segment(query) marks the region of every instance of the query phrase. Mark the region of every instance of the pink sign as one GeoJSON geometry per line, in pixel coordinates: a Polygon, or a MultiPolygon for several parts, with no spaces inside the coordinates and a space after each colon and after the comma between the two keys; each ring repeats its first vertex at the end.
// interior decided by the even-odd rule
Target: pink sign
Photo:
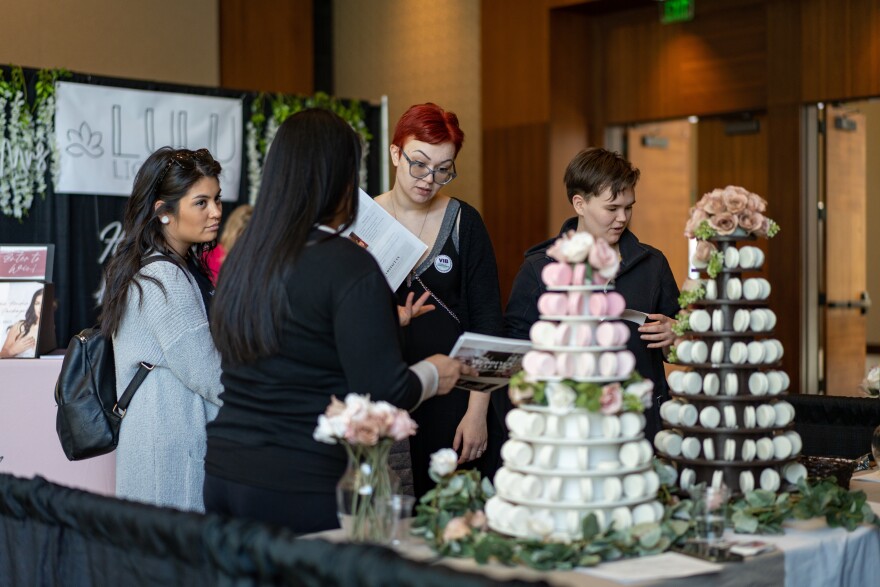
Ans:
{"type": "Polygon", "coordinates": [[[51,261],[53,245],[26,246],[22,245],[0,246],[0,279],[11,280],[51,280],[51,261]]]}

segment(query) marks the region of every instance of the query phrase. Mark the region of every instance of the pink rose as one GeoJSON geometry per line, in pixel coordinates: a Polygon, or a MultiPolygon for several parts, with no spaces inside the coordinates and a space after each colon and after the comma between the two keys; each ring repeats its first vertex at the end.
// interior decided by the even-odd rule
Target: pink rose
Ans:
{"type": "Polygon", "coordinates": [[[765,218],[761,213],[748,209],[747,209],[737,215],[739,226],[743,228],[746,232],[754,233],[759,230],[763,223],[765,218]]]}
{"type": "Polygon", "coordinates": [[[397,441],[403,440],[415,434],[417,430],[418,426],[405,410],[398,410],[398,411],[391,424],[388,432],[390,437],[397,441]]]}
{"type": "Polygon", "coordinates": [[[732,214],[725,212],[714,215],[709,221],[710,226],[717,231],[718,235],[729,235],[734,232],[738,225],[737,217],[732,214]]]}
{"type": "Polygon", "coordinates": [[[711,192],[704,195],[702,199],[704,201],[703,208],[708,215],[716,215],[725,212],[726,208],[721,190],[716,189],[711,192]]]}
{"type": "Polygon", "coordinates": [[[716,251],[716,246],[711,241],[698,240],[696,248],[693,258],[695,262],[708,264],[712,254],[716,251]]]}
{"type": "Polygon", "coordinates": [[[588,260],[590,265],[597,269],[600,275],[606,279],[612,279],[617,273],[620,263],[619,254],[602,238],[596,239],[589,253],[588,260]]]}
{"type": "Polygon", "coordinates": [[[749,200],[748,195],[737,189],[733,186],[728,186],[723,192],[723,198],[727,211],[732,214],[736,214],[746,209],[749,200]]]}
{"type": "Polygon", "coordinates": [[[602,389],[602,394],[600,398],[600,412],[604,414],[614,414],[620,411],[623,400],[623,396],[620,383],[612,383],[605,385],[602,389]]]}
{"type": "Polygon", "coordinates": [[[332,418],[340,415],[344,413],[346,407],[345,403],[339,400],[334,396],[332,396],[330,405],[326,408],[325,414],[328,418],[332,418]]]}
{"type": "Polygon", "coordinates": [[[449,542],[459,540],[464,538],[471,534],[471,528],[464,517],[457,517],[450,520],[447,524],[443,532],[443,542],[449,542]]]}
{"type": "Polygon", "coordinates": [[[690,210],[690,215],[685,227],[685,232],[684,234],[686,238],[694,238],[695,231],[704,220],[708,220],[709,216],[703,209],[696,207],[692,207],[690,210]]]}
{"type": "Polygon", "coordinates": [[[767,201],[758,195],[756,194],[750,194],[748,200],[747,208],[755,212],[763,213],[766,211],[767,201]]]}
{"type": "Polygon", "coordinates": [[[479,530],[485,530],[487,526],[487,517],[481,509],[477,511],[472,513],[469,517],[469,525],[473,528],[479,530]]]}

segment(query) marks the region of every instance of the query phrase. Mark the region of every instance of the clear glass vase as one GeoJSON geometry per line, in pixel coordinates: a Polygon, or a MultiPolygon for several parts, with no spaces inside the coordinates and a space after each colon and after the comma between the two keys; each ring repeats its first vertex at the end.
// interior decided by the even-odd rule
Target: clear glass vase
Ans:
{"type": "Polygon", "coordinates": [[[375,446],[351,445],[344,443],[348,457],[348,466],[336,486],[337,509],[339,521],[349,540],[357,542],[389,543],[394,520],[389,519],[390,513],[387,504],[393,495],[399,492],[400,480],[389,464],[389,456],[392,444],[392,440],[382,440],[375,446]]]}

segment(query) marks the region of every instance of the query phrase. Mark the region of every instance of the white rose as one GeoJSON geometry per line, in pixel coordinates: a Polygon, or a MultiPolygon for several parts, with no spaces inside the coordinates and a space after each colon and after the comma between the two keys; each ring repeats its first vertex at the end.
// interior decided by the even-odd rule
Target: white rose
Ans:
{"type": "Polygon", "coordinates": [[[455,471],[458,463],[458,455],[452,448],[442,449],[432,454],[430,458],[430,464],[429,471],[439,478],[445,477],[455,471]]]}
{"type": "Polygon", "coordinates": [[[869,370],[866,379],[866,386],[870,389],[880,389],[880,366],[875,366],[869,370]]]}
{"type": "Polygon", "coordinates": [[[318,419],[318,425],[313,433],[313,437],[316,441],[328,444],[337,444],[337,438],[336,431],[333,426],[330,418],[324,415],[320,415],[318,419]]]}
{"type": "Polygon", "coordinates": [[[573,263],[580,263],[586,260],[594,243],[594,239],[592,235],[587,232],[577,232],[563,239],[561,246],[561,252],[568,262],[573,263]]]}
{"type": "Polygon", "coordinates": [[[547,511],[541,511],[530,516],[528,520],[528,526],[529,530],[540,538],[544,538],[553,532],[555,527],[553,518],[547,511]]]}
{"type": "Polygon", "coordinates": [[[345,409],[345,414],[351,421],[360,421],[368,416],[370,408],[370,401],[369,396],[364,396],[352,393],[349,393],[345,399],[346,408],[345,409]]]}
{"type": "Polygon", "coordinates": [[[546,394],[548,405],[552,411],[564,413],[569,411],[574,407],[577,396],[576,392],[570,387],[562,383],[550,382],[546,388],[546,394]]]}
{"type": "Polygon", "coordinates": [[[652,397],[654,385],[651,380],[646,379],[641,381],[631,384],[625,388],[625,393],[636,396],[646,408],[650,407],[652,403],[653,397],[652,397]]]}

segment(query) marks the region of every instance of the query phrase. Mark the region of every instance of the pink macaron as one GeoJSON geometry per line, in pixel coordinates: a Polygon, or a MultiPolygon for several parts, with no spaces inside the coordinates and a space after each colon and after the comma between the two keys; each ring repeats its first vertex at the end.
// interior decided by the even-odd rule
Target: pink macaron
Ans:
{"type": "Polygon", "coordinates": [[[636,364],[636,359],[633,353],[627,350],[617,352],[617,375],[620,377],[628,377],[634,369],[636,364]]]}
{"type": "Polygon", "coordinates": [[[629,328],[625,323],[619,321],[614,323],[617,333],[616,345],[625,345],[630,338],[631,332],[629,328]]]}
{"type": "Polygon", "coordinates": [[[612,377],[616,375],[618,367],[616,354],[613,352],[603,352],[600,356],[598,366],[600,374],[604,377],[612,377]]]}
{"type": "Polygon", "coordinates": [[[579,292],[569,292],[568,297],[568,314],[574,316],[578,316],[583,314],[585,297],[583,293],[579,292]]]}
{"type": "Polygon", "coordinates": [[[597,326],[595,335],[596,341],[599,346],[608,347],[617,345],[618,333],[614,323],[610,322],[602,322],[597,326]]]}
{"type": "Polygon", "coordinates": [[[572,285],[579,286],[584,285],[586,280],[586,263],[578,263],[573,266],[571,282],[572,285]]]}
{"type": "Polygon", "coordinates": [[[563,353],[559,353],[556,357],[556,375],[566,378],[569,378],[573,376],[575,372],[575,358],[573,354],[565,352],[563,353]]]}
{"type": "Polygon", "coordinates": [[[551,316],[560,316],[566,314],[568,301],[567,295],[559,293],[544,293],[539,297],[538,304],[538,308],[541,314],[551,316]]]}
{"type": "Polygon", "coordinates": [[[608,316],[618,316],[622,314],[626,307],[626,302],[623,296],[617,292],[610,292],[606,294],[607,298],[607,304],[606,311],[608,316]]]}
{"type": "Polygon", "coordinates": [[[592,327],[589,324],[584,323],[575,325],[574,330],[574,334],[572,342],[575,346],[582,347],[590,346],[593,339],[592,327]]]}
{"type": "Polygon", "coordinates": [[[523,367],[528,374],[537,377],[546,377],[551,376],[555,373],[556,365],[555,357],[549,353],[538,351],[529,351],[523,358],[523,367]]]}
{"type": "Polygon", "coordinates": [[[557,346],[567,346],[572,336],[572,326],[565,323],[561,323],[555,328],[553,340],[553,344],[557,346]]]}
{"type": "Polygon", "coordinates": [[[591,377],[595,374],[596,368],[596,358],[593,353],[585,352],[576,354],[575,359],[575,377],[591,377]]]}
{"type": "Polygon", "coordinates": [[[606,315],[607,305],[607,301],[606,294],[600,293],[595,293],[590,295],[588,303],[590,316],[602,316],[606,315]]]}
{"type": "Polygon", "coordinates": [[[566,286],[571,284],[572,280],[572,269],[568,264],[556,262],[546,265],[542,270],[541,274],[543,282],[549,286],[566,286]]]}

